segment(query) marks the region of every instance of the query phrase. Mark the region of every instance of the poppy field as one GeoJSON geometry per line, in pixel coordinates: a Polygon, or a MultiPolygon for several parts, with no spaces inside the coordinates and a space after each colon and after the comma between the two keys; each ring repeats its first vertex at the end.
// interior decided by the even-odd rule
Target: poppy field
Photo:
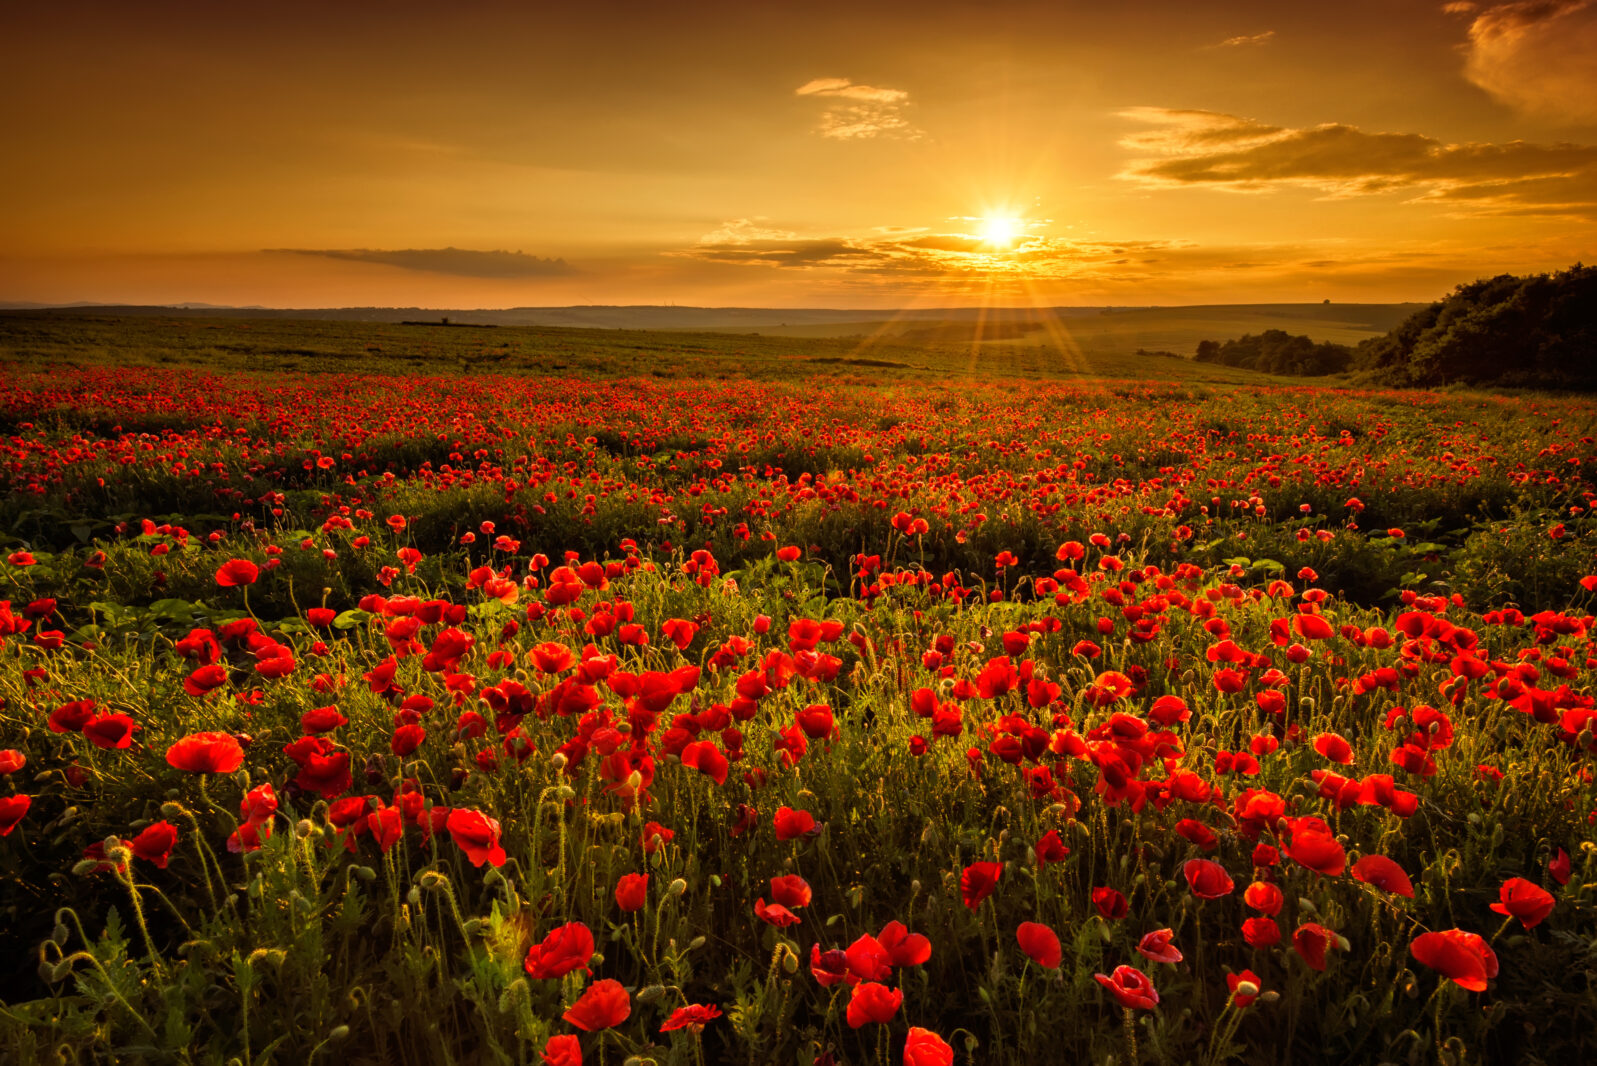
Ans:
{"type": "Polygon", "coordinates": [[[1597,1049],[1597,407],[1569,396],[1375,391],[1157,378],[1157,361],[1127,363],[1124,377],[994,376],[961,359],[911,380],[865,366],[791,364],[784,372],[696,377],[688,350],[665,373],[618,376],[424,363],[409,371],[275,367],[13,359],[0,379],[0,958],[0,1058],[13,1062],[738,1064],[1583,1062],[1597,1049]]]}

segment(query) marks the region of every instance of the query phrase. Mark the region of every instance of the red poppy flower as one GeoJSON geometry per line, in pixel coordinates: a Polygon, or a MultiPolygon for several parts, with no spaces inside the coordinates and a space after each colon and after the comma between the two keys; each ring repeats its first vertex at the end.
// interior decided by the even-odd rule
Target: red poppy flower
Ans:
{"type": "Polygon", "coordinates": [[[367,817],[367,825],[381,852],[385,854],[403,838],[404,820],[403,812],[398,807],[384,807],[370,813],[367,817]]]}
{"type": "Polygon", "coordinates": [[[1202,899],[1216,899],[1231,893],[1235,884],[1222,865],[1213,861],[1205,859],[1193,859],[1187,861],[1182,868],[1194,895],[1202,899]]]}
{"type": "Polygon", "coordinates": [[[228,676],[227,669],[222,665],[214,663],[197,667],[184,681],[184,690],[191,696],[201,697],[226,683],[228,676]]]}
{"type": "Polygon", "coordinates": [[[1514,877],[1504,882],[1500,889],[1500,902],[1489,905],[1491,910],[1502,915],[1519,918],[1525,928],[1529,929],[1541,923],[1555,907],[1555,899],[1550,893],[1524,878],[1514,877]]]}
{"type": "Polygon", "coordinates": [[[931,945],[929,939],[922,934],[909,932],[903,924],[895,920],[886,924],[876,938],[879,944],[888,952],[893,966],[917,966],[925,963],[931,956],[931,945]]]}
{"type": "Polygon", "coordinates": [[[31,796],[19,794],[0,798],[0,836],[8,836],[26,814],[31,805],[31,796]]]}
{"type": "Polygon", "coordinates": [[[817,704],[808,706],[796,714],[796,723],[807,738],[817,740],[835,738],[838,734],[833,710],[829,705],[817,704]]]}
{"type": "Polygon", "coordinates": [[[1318,971],[1324,971],[1326,964],[1325,956],[1328,949],[1339,945],[1339,937],[1335,932],[1316,923],[1305,923],[1294,932],[1292,942],[1294,948],[1307,965],[1318,971]]]}
{"type": "Polygon", "coordinates": [[[1336,763],[1350,765],[1354,760],[1353,750],[1350,743],[1337,733],[1322,733],[1314,738],[1313,744],[1314,750],[1327,759],[1336,763]]]}
{"type": "Polygon", "coordinates": [[[1044,868],[1051,862],[1061,861],[1070,854],[1069,847],[1064,846],[1057,830],[1049,830],[1034,846],[1039,868],[1044,868]]]}
{"type": "Polygon", "coordinates": [[[1151,1009],[1159,1003],[1159,997],[1150,978],[1131,966],[1121,965],[1115,969],[1112,975],[1094,974],[1095,979],[1114,996],[1121,1007],[1128,1009],[1151,1009]]]}
{"type": "Polygon", "coordinates": [[[1250,969],[1245,969],[1239,973],[1227,974],[1227,983],[1233,997],[1233,1001],[1239,1009],[1248,1007],[1255,999],[1261,987],[1261,979],[1250,969]],[[1244,985],[1251,985],[1254,991],[1250,992],[1241,991],[1244,985]]]}
{"type": "Polygon", "coordinates": [[[143,728],[128,715],[120,713],[97,716],[84,725],[82,731],[83,735],[98,747],[111,750],[127,749],[131,745],[134,732],[143,728]]]}
{"type": "Polygon", "coordinates": [[[8,775],[18,772],[26,765],[27,759],[23,753],[15,749],[0,750],[0,774],[8,775]]]}
{"type": "Polygon", "coordinates": [[[1341,844],[1327,831],[1314,830],[1294,830],[1291,835],[1290,843],[1286,849],[1287,855],[1300,865],[1326,876],[1339,876],[1346,868],[1346,854],[1341,844]]]}
{"type": "Polygon", "coordinates": [[[1166,928],[1146,933],[1137,945],[1138,952],[1151,961],[1173,964],[1182,961],[1184,955],[1172,945],[1173,930],[1166,928]]]}
{"type": "Polygon", "coordinates": [[[92,699],[83,699],[69,702],[58,707],[49,715],[47,722],[48,728],[54,733],[80,732],[94,717],[96,705],[92,699]]]}
{"type": "Polygon", "coordinates": [[[571,922],[555,928],[538,944],[531,946],[524,961],[524,969],[534,979],[555,979],[579,969],[586,973],[590,972],[588,965],[595,948],[592,932],[582,922],[571,922]]]}
{"type": "Polygon", "coordinates": [[[485,861],[496,867],[502,866],[506,860],[506,854],[500,843],[500,826],[497,821],[475,810],[456,808],[449,813],[446,826],[455,844],[463,850],[474,866],[481,867],[485,861]]]}
{"type": "Polygon", "coordinates": [[[809,904],[812,898],[811,886],[799,875],[785,875],[772,878],[770,882],[773,901],[789,908],[803,907],[809,904]]]}
{"type": "Polygon", "coordinates": [[[1255,948],[1266,948],[1279,943],[1281,936],[1280,928],[1274,917],[1256,917],[1245,920],[1242,925],[1242,930],[1246,943],[1255,948]]]}
{"type": "Polygon", "coordinates": [[[962,899],[966,907],[974,911],[994,891],[1004,869],[998,862],[978,861],[965,868],[961,875],[960,886],[962,899]]]}
{"type": "Polygon", "coordinates": [[[911,1027],[906,1037],[903,1054],[903,1066],[953,1066],[954,1054],[952,1047],[930,1030],[917,1027],[911,1027]]]}
{"type": "Polygon", "coordinates": [[[1091,891],[1091,901],[1101,916],[1107,920],[1118,920],[1124,918],[1128,912],[1128,906],[1124,896],[1118,891],[1109,887],[1097,887],[1091,891]]]}
{"type": "Polygon", "coordinates": [[[561,1015],[564,1020],[577,1028],[590,1032],[613,1027],[626,1019],[631,1014],[630,999],[624,987],[615,979],[603,979],[596,982],[586,990],[573,1006],[561,1015]]]}
{"type": "Polygon", "coordinates": [[[846,1013],[848,1024],[856,1030],[869,1022],[888,1023],[899,1009],[903,1000],[903,992],[872,981],[865,981],[855,986],[846,1013]]]}
{"type": "Polygon", "coordinates": [[[834,949],[822,952],[818,944],[812,944],[810,963],[811,973],[822,987],[829,987],[845,980],[858,980],[852,974],[846,953],[842,950],[834,949]]]}
{"type": "Polygon", "coordinates": [[[1560,847],[1553,859],[1549,861],[1547,868],[1552,878],[1561,885],[1567,885],[1570,879],[1572,871],[1570,857],[1566,850],[1560,847]]]}
{"type": "Polygon", "coordinates": [[[716,1005],[690,1004],[675,1010],[660,1028],[661,1033],[687,1028],[694,1032],[700,1032],[706,1024],[723,1014],[716,1005]]]}
{"type": "Polygon", "coordinates": [[[695,741],[684,746],[680,754],[680,761],[685,766],[697,769],[718,785],[724,785],[728,775],[730,763],[726,756],[711,741],[695,741]]]}
{"type": "Polygon", "coordinates": [[[582,1066],[582,1056],[579,1038],[570,1034],[560,1034],[549,1038],[540,1057],[542,1066],[582,1066]]]}
{"type": "Polygon", "coordinates": [[[754,906],[754,912],[761,920],[778,927],[785,927],[799,923],[802,919],[780,903],[766,904],[764,898],[760,897],[754,906]]]}
{"type": "Polygon", "coordinates": [[[218,732],[202,732],[189,735],[178,740],[167,751],[166,760],[173,768],[193,773],[232,773],[242,765],[244,754],[239,742],[230,734],[218,732]]]}
{"type": "Polygon", "coordinates": [[[254,562],[242,559],[232,559],[222,565],[215,573],[216,583],[222,587],[234,587],[254,584],[259,577],[259,568],[254,562]]]}
{"type": "Polygon", "coordinates": [[[131,842],[131,849],[137,857],[151,862],[159,868],[164,869],[168,866],[170,855],[177,841],[178,835],[176,829],[168,822],[163,820],[151,824],[138,834],[131,842]]]}
{"type": "Polygon", "coordinates": [[[1370,884],[1383,891],[1413,899],[1414,895],[1411,880],[1403,869],[1390,858],[1380,855],[1369,855],[1358,860],[1352,867],[1352,876],[1359,881],[1370,884]]]}
{"type": "Polygon", "coordinates": [[[1423,933],[1411,942],[1410,951],[1416,960],[1437,971],[1467,990],[1478,992],[1486,990],[1488,978],[1496,977],[1499,971],[1498,961],[1492,949],[1480,935],[1456,929],[1423,933]]]}
{"type": "Polygon", "coordinates": [[[615,899],[620,909],[626,912],[635,912],[646,906],[649,875],[645,873],[641,874],[630,873],[620,876],[615,891],[615,899]]]}
{"type": "Polygon", "coordinates": [[[877,939],[864,933],[845,952],[850,972],[859,980],[878,981],[887,979],[891,975],[892,961],[890,955],[877,939]]]}
{"type": "Polygon", "coordinates": [[[1024,922],[1017,927],[1016,937],[1021,950],[1037,965],[1046,969],[1056,969],[1060,964],[1062,957],[1061,945],[1058,937],[1050,927],[1044,924],[1032,922],[1024,922]]]}
{"type": "Polygon", "coordinates": [[[777,841],[784,841],[807,835],[813,835],[816,831],[816,823],[812,815],[805,811],[782,806],[774,814],[774,823],[777,841]]]}
{"type": "Polygon", "coordinates": [[[303,733],[310,735],[325,733],[348,723],[348,719],[339,712],[336,706],[327,706],[310,710],[301,716],[301,725],[303,733]]]}
{"type": "Polygon", "coordinates": [[[1251,908],[1272,917],[1279,913],[1284,903],[1284,894],[1280,888],[1271,882],[1255,881],[1244,891],[1244,902],[1251,908]]]}

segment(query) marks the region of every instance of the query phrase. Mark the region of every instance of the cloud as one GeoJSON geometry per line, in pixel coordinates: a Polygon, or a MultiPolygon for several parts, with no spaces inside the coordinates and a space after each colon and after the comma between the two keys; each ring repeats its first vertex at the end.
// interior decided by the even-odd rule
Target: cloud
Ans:
{"type": "Polygon", "coordinates": [[[856,84],[846,78],[820,78],[806,83],[795,90],[795,95],[823,98],[826,102],[816,129],[821,135],[836,139],[853,140],[883,137],[910,140],[919,140],[925,135],[905,117],[904,112],[910,103],[907,91],[856,84]]]}
{"type": "Polygon", "coordinates": [[[1473,14],[1466,49],[1465,73],[1469,80],[1500,100],[1521,111],[1566,122],[1597,123],[1597,5],[1591,0],[1519,0],[1485,6],[1449,4],[1446,9],[1452,13],[1473,14]]]}
{"type": "Polygon", "coordinates": [[[1257,34],[1236,36],[1225,39],[1212,47],[1240,47],[1265,44],[1275,36],[1275,30],[1268,30],[1257,34]]]}
{"type": "Polygon", "coordinates": [[[268,249],[271,251],[385,265],[407,270],[483,279],[515,279],[568,276],[576,271],[562,259],[549,259],[503,250],[479,251],[447,247],[440,249],[376,250],[372,249],[268,249]]]}
{"type": "Polygon", "coordinates": [[[1242,192],[1261,192],[1284,187],[1309,188],[1338,198],[1395,191],[1409,194],[1410,200],[1443,203],[1464,214],[1597,216],[1597,146],[1566,143],[1541,144],[1525,142],[1448,144],[1422,134],[1373,132],[1338,123],[1288,129],[1222,113],[1142,107],[1120,112],[1124,116],[1157,127],[1125,137],[1121,145],[1146,154],[1131,161],[1119,177],[1151,187],[1203,187],[1242,192]]]}

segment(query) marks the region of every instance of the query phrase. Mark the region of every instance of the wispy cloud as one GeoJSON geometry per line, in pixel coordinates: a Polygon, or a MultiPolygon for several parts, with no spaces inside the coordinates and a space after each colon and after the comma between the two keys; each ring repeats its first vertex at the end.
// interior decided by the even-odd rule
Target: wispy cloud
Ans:
{"type": "Polygon", "coordinates": [[[1450,144],[1416,133],[1369,132],[1337,122],[1302,128],[1278,127],[1223,113],[1137,107],[1120,114],[1157,128],[1128,135],[1121,144],[1145,155],[1132,160],[1119,177],[1150,187],[1203,187],[1243,192],[1260,192],[1285,187],[1302,187],[1341,197],[1399,191],[1413,200],[1446,204],[1458,213],[1546,215],[1597,217],[1597,146],[1566,143],[1539,144],[1522,141],[1450,144]]]}
{"type": "MultiPolygon", "coordinates": [[[[820,284],[867,286],[885,291],[927,286],[945,293],[1023,293],[1041,286],[1060,291],[1111,291],[1170,283],[1229,286],[1242,273],[1253,282],[1308,277],[1364,283],[1374,279],[1418,280],[1425,284],[1442,284],[1460,273],[1456,255],[1429,244],[1418,247],[1384,244],[1379,249],[1342,240],[1209,246],[1187,241],[1139,240],[1116,241],[1053,235],[1030,229],[1011,249],[994,249],[976,233],[874,230],[868,235],[803,234],[737,218],[723,225],[692,246],[666,254],[707,263],[805,276],[820,284]]],[[[950,219],[956,230],[970,219],[950,219]]]]}
{"type": "Polygon", "coordinates": [[[1577,123],[1597,122],[1597,5],[1590,0],[1521,0],[1486,5],[1450,3],[1443,9],[1450,13],[1472,15],[1466,50],[1465,74],[1470,81],[1516,109],[1545,117],[1577,123]]]}
{"type": "Polygon", "coordinates": [[[549,259],[504,250],[482,251],[446,247],[441,249],[378,250],[374,249],[267,249],[269,251],[385,265],[411,271],[435,273],[463,277],[501,280],[572,275],[576,271],[561,258],[549,259]]]}
{"type": "Polygon", "coordinates": [[[1222,40],[1212,47],[1220,48],[1254,46],[1264,44],[1275,37],[1275,30],[1268,30],[1256,34],[1235,36],[1222,40]]]}
{"type": "Polygon", "coordinates": [[[820,98],[825,102],[816,130],[823,136],[846,141],[881,137],[914,140],[922,138],[924,133],[905,117],[905,109],[910,106],[909,93],[903,90],[856,84],[846,78],[819,78],[806,83],[795,90],[796,95],[820,98]]]}

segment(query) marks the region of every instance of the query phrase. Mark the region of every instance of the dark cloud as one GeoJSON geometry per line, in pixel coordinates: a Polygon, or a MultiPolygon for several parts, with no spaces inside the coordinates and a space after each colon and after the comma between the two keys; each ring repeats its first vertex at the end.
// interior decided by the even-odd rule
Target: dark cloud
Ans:
{"type": "Polygon", "coordinates": [[[1597,123],[1597,5],[1590,0],[1520,0],[1511,3],[1446,5],[1449,12],[1473,16],[1468,32],[1465,73],[1471,81],[1502,101],[1523,111],[1575,123],[1597,123]]]}
{"type": "Polygon", "coordinates": [[[270,251],[386,265],[406,270],[474,278],[503,280],[573,275],[576,271],[562,259],[548,259],[510,251],[480,251],[447,247],[440,249],[377,250],[373,249],[274,249],[270,251]]]}
{"type": "Polygon", "coordinates": [[[1159,127],[1124,139],[1125,146],[1150,155],[1132,160],[1120,177],[1155,187],[1206,187],[1248,192],[1287,186],[1306,187],[1338,197],[1396,191],[1408,193],[1412,200],[1442,202],[1473,213],[1597,216],[1597,146],[1567,143],[1539,144],[1524,142],[1448,144],[1422,134],[1373,132],[1338,123],[1302,128],[1282,128],[1219,113],[1139,108],[1122,114],[1159,127]]]}

